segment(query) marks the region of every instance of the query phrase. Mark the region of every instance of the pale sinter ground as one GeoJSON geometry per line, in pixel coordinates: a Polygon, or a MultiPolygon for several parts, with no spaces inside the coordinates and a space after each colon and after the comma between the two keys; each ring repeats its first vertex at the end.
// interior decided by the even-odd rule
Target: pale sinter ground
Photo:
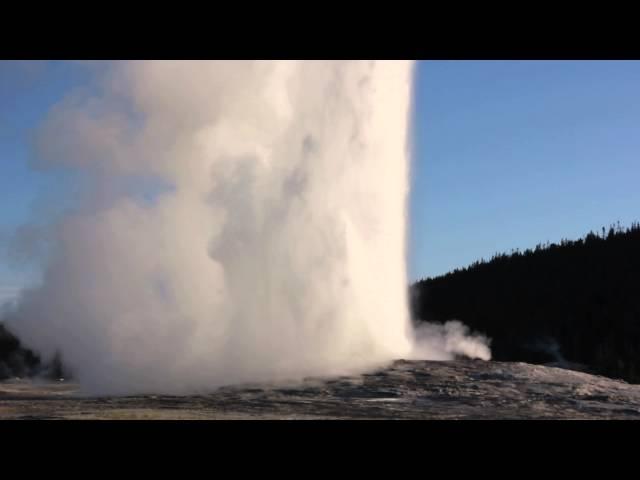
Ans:
{"type": "Polygon", "coordinates": [[[16,380],[0,383],[0,418],[5,419],[525,419],[545,418],[568,419],[640,419],[640,386],[576,371],[521,363],[491,362],[462,360],[446,362],[420,361],[398,361],[388,368],[360,376],[325,379],[310,379],[301,384],[272,386],[266,385],[222,388],[207,395],[182,396],[146,395],[123,397],[90,398],[81,396],[75,384],[16,380]]]}

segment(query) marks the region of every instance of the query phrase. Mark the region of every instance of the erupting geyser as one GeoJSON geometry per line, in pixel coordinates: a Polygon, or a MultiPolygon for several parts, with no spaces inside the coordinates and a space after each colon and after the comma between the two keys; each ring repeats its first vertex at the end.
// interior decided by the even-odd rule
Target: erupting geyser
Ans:
{"type": "Polygon", "coordinates": [[[39,168],[64,167],[80,173],[84,194],[47,236],[52,242],[42,284],[24,292],[8,322],[24,343],[49,357],[57,350],[89,393],[187,393],[233,383],[297,379],[307,376],[352,373],[412,354],[412,332],[408,316],[405,248],[408,183],[408,133],[412,80],[412,61],[152,61],[97,64],[95,84],[69,96],[52,110],[38,134],[39,168]],[[154,198],[141,201],[142,183],[154,198]]]}
{"type": "Polygon", "coordinates": [[[75,210],[55,226],[51,255],[41,286],[25,292],[9,325],[25,343],[47,356],[58,350],[86,390],[98,393],[127,393],[139,391],[186,392],[225,384],[352,372],[407,355],[411,348],[405,273],[405,205],[408,192],[408,129],[412,76],[412,61],[245,61],[177,62],[151,61],[101,64],[95,88],[75,93],[53,109],[38,138],[41,166],[61,165],[82,171],[87,193],[75,210]],[[142,202],[125,187],[143,176],[170,186],[150,202],[142,202]]]}

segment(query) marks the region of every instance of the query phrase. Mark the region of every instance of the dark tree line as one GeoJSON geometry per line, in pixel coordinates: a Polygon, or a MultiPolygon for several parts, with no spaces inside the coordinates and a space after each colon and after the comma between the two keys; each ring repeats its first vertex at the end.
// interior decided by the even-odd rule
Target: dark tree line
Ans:
{"type": "Polygon", "coordinates": [[[0,323],[0,380],[17,377],[21,378],[26,377],[32,377],[38,375],[49,378],[58,379],[67,376],[63,366],[60,354],[56,354],[52,360],[48,362],[43,362],[37,354],[24,347],[19,340],[0,323]]]}
{"type": "Polygon", "coordinates": [[[492,338],[492,352],[494,360],[545,363],[561,359],[585,365],[596,373],[640,383],[640,224],[634,223],[629,229],[622,229],[619,225],[593,232],[576,241],[563,240],[560,244],[539,245],[534,249],[495,255],[490,261],[479,261],[464,269],[458,269],[440,277],[424,279],[410,286],[414,319],[440,322],[457,319],[492,338]]]}
{"type": "Polygon", "coordinates": [[[18,377],[31,376],[40,365],[40,359],[31,351],[23,347],[18,339],[13,335],[0,323],[0,380],[12,377],[18,377]]]}

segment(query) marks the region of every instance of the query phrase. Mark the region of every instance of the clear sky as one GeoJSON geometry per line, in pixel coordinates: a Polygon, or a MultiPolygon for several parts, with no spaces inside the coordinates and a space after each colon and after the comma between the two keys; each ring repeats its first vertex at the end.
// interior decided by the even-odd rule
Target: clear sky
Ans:
{"type": "Polygon", "coordinates": [[[539,243],[579,237],[591,230],[618,221],[625,225],[640,218],[640,62],[514,61],[438,61],[419,64],[415,106],[415,151],[411,205],[410,275],[412,279],[440,274],[494,253],[532,247],[539,243]]]}
{"type": "MultiPolygon", "coordinates": [[[[580,237],[588,231],[618,221],[626,225],[640,218],[640,157],[640,62],[592,62],[432,61],[418,64],[414,105],[414,148],[410,224],[410,279],[441,274],[497,252],[530,247],[540,242],[580,237]]],[[[60,188],[60,181],[28,169],[31,132],[51,106],[73,87],[86,81],[85,70],[72,62],[0,62],[0,240],[37,210],[45,208],[38,192],[60,188]]],[[[20,265],[10,265],[0,256],[0,303],[34,274],[20,265]]]]}

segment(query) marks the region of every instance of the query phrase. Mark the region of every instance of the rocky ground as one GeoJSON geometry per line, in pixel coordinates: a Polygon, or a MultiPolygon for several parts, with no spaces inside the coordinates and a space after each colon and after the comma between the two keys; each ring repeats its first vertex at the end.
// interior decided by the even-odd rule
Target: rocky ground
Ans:
{"type": "Polygon", "coordinates": [[[51,383],[17,380],[0,383],[0,419],[640,419],[640,386],[572,370],[519,363],[490,362],[461,360],[449,362],[415,361],[398,361],[388,368],[360,376],[308,381],[294,386],[255,386],[222,388],[208,395],[183,396],[149,395],[122,397],[91,398],[82,396],[75,385],[64,382],[51,383]]]}

